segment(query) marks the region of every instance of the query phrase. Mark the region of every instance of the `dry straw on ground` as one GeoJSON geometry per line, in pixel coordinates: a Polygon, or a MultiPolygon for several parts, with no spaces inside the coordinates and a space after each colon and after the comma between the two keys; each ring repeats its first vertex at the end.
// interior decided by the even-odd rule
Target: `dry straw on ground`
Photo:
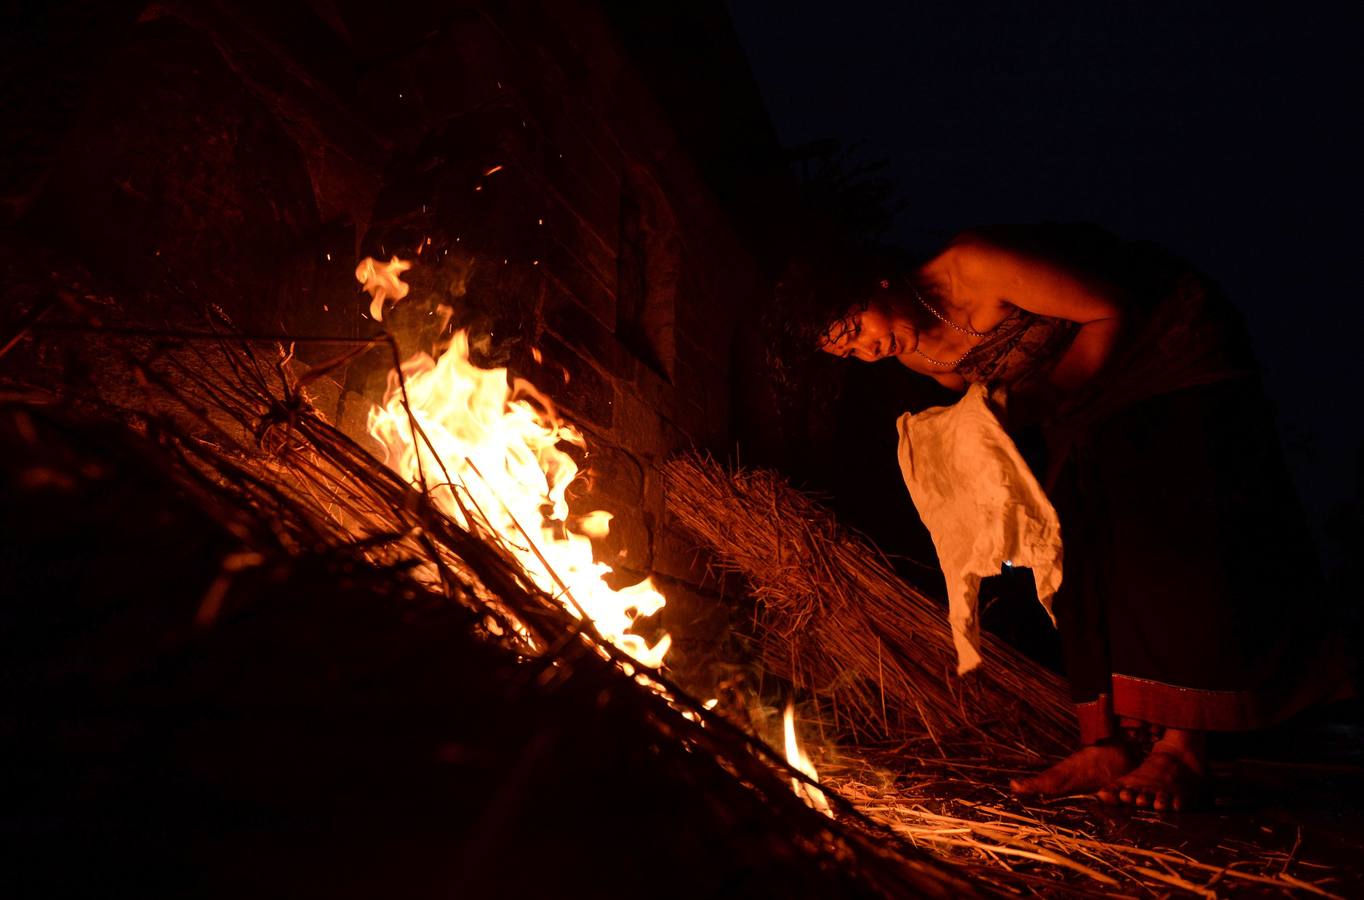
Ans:
{"type": "Polygon", "coordinates": [[[728,469],[700,454],[686,454],[666,463],[669,511],[712,552],[719,566],[744,576],[756,602],[751,626],[765,668],[812,693],[820,702],[823,717],[855,735],[883,737],[926,732],[936,739],[965,732],[986,743],[1024,752],[1055,751],[1069,747],[1074,739],[1074,715],[1060,678],[993,637],[983,637],[983,667],[961,680],[955,674],[956,658],[943,606],[898,577],[876,548],[840,526],[833,514],[770,470],[728,469]]]}
{"type": "Polygon", "coordinates": [[[914,845],[946,857],[1006,893],[1115,897],[1265,895],[1339,897],[1341,889],[1330,868],[1301,857],[1302,831],[1253,844],[1224,835],[1198,837],[1154,812],[1117,810],[1110,814],[1088,797],[1077,796],[1035,804],[1010,796],[1001,786],[1005,776],[1025,770],[1028,760],[1013,759],[1016,769],[968,744],[950,746],[950,759],[939,758],[927,739],[889,750],[831,749],[819,758],[823,783],[914,845]]]}

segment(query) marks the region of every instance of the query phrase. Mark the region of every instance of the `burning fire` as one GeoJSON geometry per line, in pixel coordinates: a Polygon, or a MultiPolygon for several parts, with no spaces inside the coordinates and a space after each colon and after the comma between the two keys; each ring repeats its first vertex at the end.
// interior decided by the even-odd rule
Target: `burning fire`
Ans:
{"type": "Polygon", "coordinates": [[[388,264],[376,262],[372,257],[366,257],[357,267],[355,274],[357,279],[371,296],[370,316],[376,321],[382,320],[384,300],[391,298],[395,303],[407,297],[409,286],[401,280],[402,273],[412,268],[412,263],[401,260],[394,255],[388,264]]]}
{"type": "MultiPolygon", "coordinates": [[[[599,510],[571,521],[565,494],[579,467],[558,445],[562,442],[585,448],[584,438],[573,426],[558,420],[550,400],[521,378],[509,388],[506,368],[482,369],[470,362],[467,332],[459,331],[438,360],[420,352],[402,364],[402,379],[391,371],[384,402],[370,411],[368,430],[385,447],[387,464],[411,483],[422,484],[436,505],[462,527],[497,541],[515,556],[533,582],[576,616],[587,616],[601,635],[644,666],[659,668],[671,642],[666,634],[654,644],[628,631],[637,619],[656,613],[666,602],[649,580],[615,591],[602,579],[612,568],[593,559],[591,539],[607,535],[611,514],[599,510]],[[411,420],[419,426],[414,438],[411,420]]],[[[412,265],[395,257],[387,265],[365,259],[355,273],[374,299],[374,318],[379,319],[384,298],[405,298],[408,288],[398,277],[412,265]]]]}
{"type": "MultiPolygon", "coordinates": [[[[818,774],[813,764],[802,749],[796,735],[794,720],[794,710],[792,702],[788,701],[784,715],[785,752],[788,763],[794,768],[814,781],[818,783],[818,774]]],[[[832,817],[831,810],[823,791],[792,777],[791,781],[794,792],[804,800],[808,806],[832,817]]]]}
{"type": "MultiPolygon", "coordinates": [[[[423,486],[435,504],[462,527],[497,541],[517,559],[533,582],[576,616],[587,616],[603,637],[647,668],[660,668],[671,641],[666,634],[653,644],[629,631],[638,618],[655,614],[666,602],[649,580],[615,591],[602,579],[612,568],[593,559],[591,539],[608,535],[611,513],[598,510],[570,520],[565,493],[579,472],[575,460],[559,448],[560,442],[587,448],[579,430],[557,418],[551,401],[526,380],[514,379],[510,387],[506,368],[481,369],[469,360],[468,332],[458,331],[438,360],[420,352],[401,364],[401,374],[391,371],[383,403],[371,409],[367,429],[385,448],[387,464],[408,481],[423,486]]],[[[410,290],[400,276],[413,265],[394,256],[386,265],[367,257],[356,269],[356,278],[372,296],[371,316],[381,321],[385,299],[402,300],[410,290]]],[[[817,782],[818,774],[796,738],[793,705],[788,702],[784,718],[786,758],[792,767],[817,782]]],[[[792,789],[811,807],[832,817],[824,791],[793,778],[792,789]]]]}

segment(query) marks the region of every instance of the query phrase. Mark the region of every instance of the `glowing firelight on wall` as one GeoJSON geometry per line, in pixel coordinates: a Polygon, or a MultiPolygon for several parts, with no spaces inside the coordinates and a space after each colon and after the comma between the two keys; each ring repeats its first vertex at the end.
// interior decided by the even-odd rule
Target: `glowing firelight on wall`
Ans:
{"type": "MultiPolygon", "coordinates": [[[[367,430],[385,447],[387,464],[411,484],[423,485],[435,504],[460,526],[498,542],[517,559],[532,581],[576,616],[586,615],[603,637],[646,667],[660,667],[671,642],[666,634],[652,644],[629,630],[639,618],[656,614],[666,602],[648,578],[632,586],[613,591],[602,578],[613,570],[594,560],[591,539],[607,536],[611,515],[601,510],[571,518],[564,493],[579,473],[575,460],[559,448],[560,442],[586,449],[584,438],[573,426],[559,420],[549,399],[524,379],[516,378],[510,387],[506,368],[482,369],[470,362],[468,333],[459,330],[438,359],[419,352],[401,364],[403,382],[392,371],[383,403],[371,410],[367,430]],[[412,419],[419,425],[414,438],[412,419]]],[[[366,258],[355,273],[373,299],[370,311],[380,321],[385,300],[406,298],[409,288],[399,277],[413,265],[394,257],[387,265],[366,258]]]]}

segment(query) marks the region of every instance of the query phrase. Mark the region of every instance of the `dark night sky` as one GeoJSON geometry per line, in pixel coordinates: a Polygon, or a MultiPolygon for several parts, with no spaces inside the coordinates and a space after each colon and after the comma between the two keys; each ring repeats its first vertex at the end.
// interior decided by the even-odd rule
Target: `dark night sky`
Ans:
{"type": "Polygon", "coordinates": [[[867,158],[886,158],[909,206],[896,227],[900,243],[926,250],[962,227],[989,222],[1094,221],[1126,237],[1154,240],[1181,253],[1224,285],[1248,319],[1295,477],[1314,520],[1356,492],[1360,452],[1364,439],[1364,296],[1360,121],[1364,33],[1351,3],[1276,3],[1277,12],[1251,12],[1269,4],[1106,0],[1082,4],[1011,2],[730,1],[728,7],[783,145],[829,137],[864,142],[867,158]]]}

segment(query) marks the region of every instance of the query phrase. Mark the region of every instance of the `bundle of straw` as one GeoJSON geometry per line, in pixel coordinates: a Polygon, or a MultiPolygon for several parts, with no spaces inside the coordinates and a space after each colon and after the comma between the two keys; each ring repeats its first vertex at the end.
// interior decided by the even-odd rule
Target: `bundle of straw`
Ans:
{"type": "Polygon", "coordinates": [[[954,677],[956,657],[943,606],[899,578],[876,547],[841,527],[831,512],[792,487],[776,472],[752,469],[729,470],[707,457],[692,453],[665,463],[669,512],[714,553],[721,567],[744,576],[756,602],[752,630],[762,665],[770,671],[813,693],[839,726],[875,737],[901,737],[917,724],[933,738],[966,730],[997,744],[1015,742],[1052,751],[1074,744],[1074,716],[1061,679],[1000,641],[984,635],[981,668],[966,679],[954,677]]]}

